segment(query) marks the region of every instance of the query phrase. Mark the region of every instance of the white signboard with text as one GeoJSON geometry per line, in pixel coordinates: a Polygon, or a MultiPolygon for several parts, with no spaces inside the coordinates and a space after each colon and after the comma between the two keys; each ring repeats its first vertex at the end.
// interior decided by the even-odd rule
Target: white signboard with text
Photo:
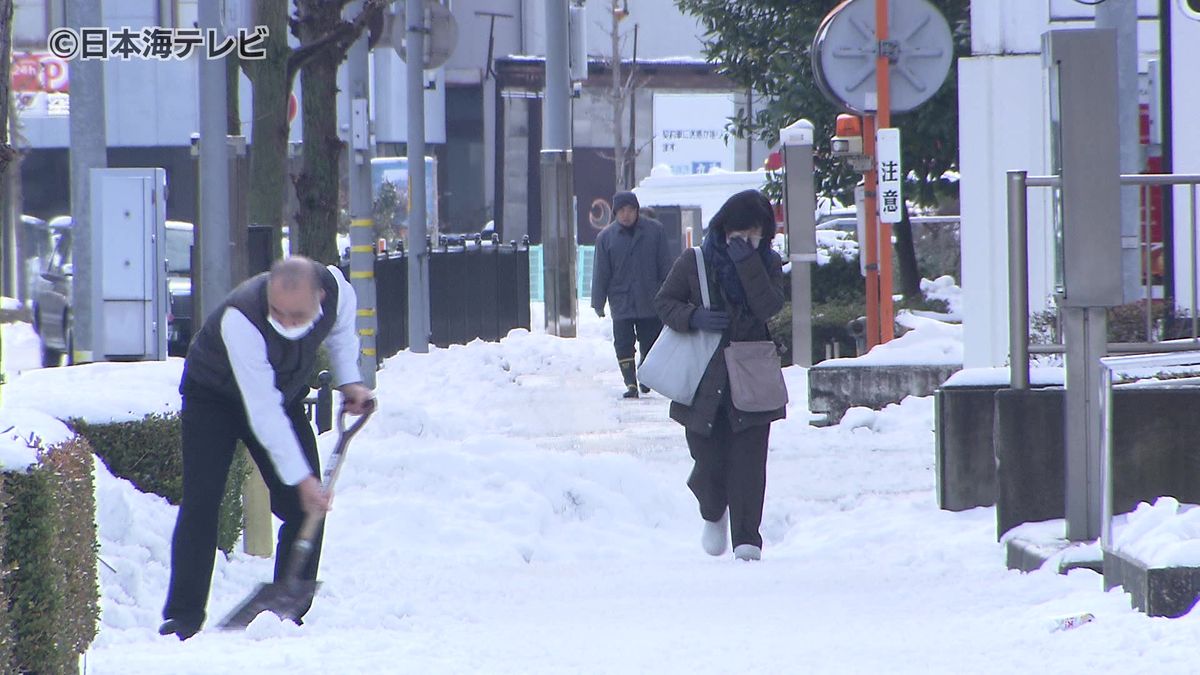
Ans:
{"type": "Polygon", "coordinates": [[[880,222],[887,223],[897,223],[901,221],[905,210],[905,205],[902,193],[902,185],[903,173],[901,165],[900,132],[895,128],[883,128],[876,131],[877,163],[877,203],[880,222]]]}
{"type": "Polygon", "coordinates": [[[735,171],[735,147],[733,138],[727,138],[726,126],[736,111],[734,93],[672,94],[655,93],[653,99],[654,165],[668,164],[675,175],[705,174],[714,168],[735,171]]]}

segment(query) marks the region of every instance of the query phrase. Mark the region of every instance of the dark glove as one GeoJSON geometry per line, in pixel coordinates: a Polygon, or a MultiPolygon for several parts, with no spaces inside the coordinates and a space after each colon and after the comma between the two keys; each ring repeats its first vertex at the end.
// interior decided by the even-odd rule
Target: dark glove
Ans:
{"type": "Polygon", "coordinates": [[[691,316],[689,320],[689,326],[694,329],[698,329],[713,332],[722,332],[729,326],[730,320],[728,313],[721,311],[717,311],[706,309],[701,307],[696,309],[691,316]]]}
{"type": "Polygon", "coordinates": [[[599,318],[603,318],[605,317],[605,313],[602,307],[595,307],[594,309],[596,313],[596,314],[599,318]]]}
{"type": "Polygon", "coordinates": [[[755,249],[749,241],[743,238],[730,238],[727,243],[727,248],[730,258],[736,263],[743,261],[753,255],[755,249]]]}

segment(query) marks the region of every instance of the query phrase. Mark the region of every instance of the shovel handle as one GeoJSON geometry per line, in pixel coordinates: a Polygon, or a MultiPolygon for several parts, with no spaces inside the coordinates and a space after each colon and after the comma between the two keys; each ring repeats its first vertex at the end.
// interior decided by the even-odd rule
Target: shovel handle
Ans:
{"type": "MultiPolygon", "coordinates": [[[[341,465],[350,440],[365,424],[376,408],[374,399],[370,399],[366,411],[347,429],[345,425],[346,412],[344,408],[339,412],[337,424],[338,428],[338,440],[325,471],[322,488],[327,491],[331,490],[340,472],[341,465]]],[[[317,533],[325,517],[325,513],[306,513],[299,532],[292,546],[287,567],[285,571],[285,579],[298,579],[301,571],[311,555],[317,533]]]]}

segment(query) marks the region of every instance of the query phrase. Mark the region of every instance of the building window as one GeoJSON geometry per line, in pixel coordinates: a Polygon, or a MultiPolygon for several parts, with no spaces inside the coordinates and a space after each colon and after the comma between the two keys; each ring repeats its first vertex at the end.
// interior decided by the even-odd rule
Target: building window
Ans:
{"type": "Polygon", "coordinates": [[[65,0],[15,0],[14,5],[13,36],[14,45],[17,49],[46,51],[49,34],[53,29],[66,25],[65,16],[65,0]]]}
{"type": "Polygon", "coordinates": [[[13,36],[14,44],[18,47],[26,47],[39,46],[44,50],[49,33],[49,13],[46,0],[16,0],[14,5],[13,36]]]}
{"type": "Polygon", "coordinates": [[[198,25],[198,0],[175,0],[175,27],[190,28],[198,25]]]}

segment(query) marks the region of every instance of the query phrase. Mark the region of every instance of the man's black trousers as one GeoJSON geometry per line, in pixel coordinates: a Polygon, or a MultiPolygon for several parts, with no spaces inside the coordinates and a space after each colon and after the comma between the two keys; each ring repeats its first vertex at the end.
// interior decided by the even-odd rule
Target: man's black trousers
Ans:
{"type": "Polygon", "coordinates": [[[614,346],[618,361],[626,361],[634,359],[635,351],[635,339],[640,351],[642,361],[658,337],[662,329],[663,325],[658,318],[641,318],[639,319],[613,319],[614,346]]]}
{"type": "MultiPolygon", "coordinates": [[[[269,490],[272,513],[283,522],[278,534],[274,578],[279,581],[286,567],[292,544],[299,532],[304,516],[296,488],[283,483],[276,473],[267,453],[249,428],[242,402],[185,382],[182,409],[183,495],[172,540],[170,585],[163,614],[165,619],[176,619],[188,624],[200,625],[205,619],[217,543],[219,507],[238,439],[245,443],[269,490]]],[[[302,398],[286,406],[286,412],[314,475],[320,475],[316,441],[311,424],[305,413],[302,398]]],[[[318,532],[310,559],[300,576],[309,580],[316,579],[323,533],[318,532]]]]}

